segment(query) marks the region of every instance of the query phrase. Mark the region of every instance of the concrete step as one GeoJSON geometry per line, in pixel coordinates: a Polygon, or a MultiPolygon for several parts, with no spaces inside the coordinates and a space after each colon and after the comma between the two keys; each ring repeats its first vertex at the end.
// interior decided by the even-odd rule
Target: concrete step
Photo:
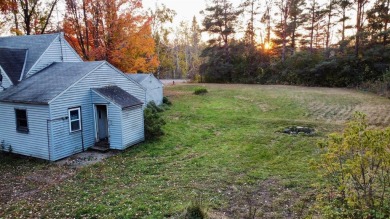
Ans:
{"type": "Polygon", "coordinates": [[[96,151],[104,153],[108,152],[110,150],[109,147],[94,146],[89,148],[89,149],[93,151],[96,151]]]}

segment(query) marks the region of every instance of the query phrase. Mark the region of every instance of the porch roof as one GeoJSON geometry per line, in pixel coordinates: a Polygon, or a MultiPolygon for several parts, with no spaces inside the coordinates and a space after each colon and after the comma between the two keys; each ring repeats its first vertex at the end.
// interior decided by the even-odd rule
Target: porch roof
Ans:
{"type": "Polygon", "coordinates": [[[109,101],[112,102],[117,105],[123,109],[131,107],[138,106],[143,104],[143,102],[138,99],[124,90],[117,86],[105,86],[107,87],[97,88],[93,88],[92,90],[99,94],[109,101]]]}

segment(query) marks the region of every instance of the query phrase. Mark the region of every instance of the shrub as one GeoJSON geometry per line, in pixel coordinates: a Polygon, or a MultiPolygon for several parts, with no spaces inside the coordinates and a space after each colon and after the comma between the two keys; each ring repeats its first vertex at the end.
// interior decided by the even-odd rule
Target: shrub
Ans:
{"type": "Polygon", "coordinates": [[[207,218],[207,215],[205,210],[204,209],[201,199],[197,199],[196,201],[192,202],[191,203],[187,208],[184,217],[186,219],[202,219],[207,218]]]}
{"type": "Polygon", "coordinates": [[[152,100],[147,106],[144,111],[144,121],[145,137],[148,139],[156,138],[162,136],[164,133],[162,129],[163,125],[167,124],[166,123],[163,118],[162,118],[160,113],[164,110],[157,106],[156,105],[152,100]]]}
{"type": "Polygon", "coordinates": [[[366,120],[365,115],[361,113],[355,113],[352,120],[348,122],[346,128],[342,134],[335,133],[330,135],[327,140],[319,143],[323,151],[320,161],[316,166],[320,171],[323,182],[321,189],[322,193],[318,197],[320,210],[326,218],[390,218],[390,127],[384,130],[374,129],[369,129],[366,120]]]}
{"type": "Polygon", "coordinates": [[[148,107],[151,109],[152,109],[153,112],[162,112],[165,110],[159,106],[156,105],[154,101],[152,101],[148,103],[147,106],[148,107]]]}
{"type": "Polygon", "coordinates": [[[196,88],[194,92],[195,95],[201,95],[209,92],[207,90],[206,88],[196,88]]]}
{"type": "Polygon", "coordinates": [[[172,102],[167,98],[169,97],[164,96],[163,99],[163,104],[170,105],[168,106],[172,105],[172,102]]]}

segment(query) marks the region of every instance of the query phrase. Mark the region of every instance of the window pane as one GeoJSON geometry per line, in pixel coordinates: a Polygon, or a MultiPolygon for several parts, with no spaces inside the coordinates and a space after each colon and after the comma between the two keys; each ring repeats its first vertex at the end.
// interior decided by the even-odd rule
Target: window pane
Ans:
{"type": "Polygon", "coordinates": [[[76,120],[80,119],[79,118],[79,116],[78,112],[80,111],[76,110],[71,110],[70,113],[70,117],[71,121],[76,120]]]}
{"type": "Polygon", "coordinates": [[[72,121],[71,124],[71,131],[76,131],[80,130],[80,126],[79,121],[72,121]]]}
{"type": "Polygon", "coordinates": [[[18,121],[19,127],[22,127],[27,128],[27,120],[25,120],[19,119],[18,121]]]}
{"type": "Polygon", "coordinates": [[[16,114],[16,118],[21,119],[25,119],[26,120],[27,119],[27,115],[26,110],[15,110],[16,114]]]}

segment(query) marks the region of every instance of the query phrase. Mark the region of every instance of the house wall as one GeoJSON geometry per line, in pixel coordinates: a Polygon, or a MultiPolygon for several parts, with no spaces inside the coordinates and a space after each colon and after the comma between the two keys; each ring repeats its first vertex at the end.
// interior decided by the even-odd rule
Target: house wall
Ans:
{"type": "MultiPolygon", "coordinates": [[[[94,92],[92,92],[93,103],[96,104],[103,104],[107,105],[108,123],[109,138],[110,148],[113,149],[118,149],[118,150],[122,149],[122,130],[121,132],[122,125],[122,121],[121,117],[122,117],[121,111],[122,111],[119,107],[111,103],[105,99],[94,92]]],[[[96,124],[94,127],[95,132],[93,133],[96,133],[96,124]]]]}
{"type": "Polygon", "coordinates": [[[1,102],[0,105],[0,142],[3,140],[7,151],[10,144],[12,147],[12,152],[14,153],[50,160],[49,155],[48,135],[47,122],[49,118],[49,107],[46,105],[31,105],[19,104],[5,103],[1,102]],[[17,132],[16,127],[15,109],[27,109],[28,126],[29,130],[28,134],[17,132]]]}
{"type": "Polygon", "coordinates": [[[143,81],[142,81],[141,85],[143,85],[147,90],[146,94],[146,98],[147,102],[153,101],[158,105],[162,104],[163,96],[163,85],[155,78],[151,76],[148,77],[148,78],[143,81]]]}
{"type": "Polygon", "coordinates": [[[145,140],[144,131],[144,126],[143,111],[142,107],[138,107],[136,108],[132,108],[123,110],[122,113],[122,144],[122,148],[120,149],[124,149],[128,147],[143,141],[145,140]]]}
{"type": "Polygon", "coordinates": [[[58,36],[51,44],[48,48],[42,55],[40,58],[30,70],[27,74],[27,78],[28,77],[34,74],[48,66],[54,62],[81,62],[82,60],[78,55],[70,46],[62,36],[58,36]]]}
{"type": "Polygon", "coordinates": [[[5,73],[1,67],[0,69],[0,74],[1,74],[3,78],[2,82],[2,86],[1,88],[0,86],[0,92],[4,90],[3,89],[2,87],[4,87],[4,88],[8,88],[8,87],[12,86],[12,82],[10,81],[8,77],[5,73]]]}
{"type": "MultiPolygon", "coordinates": [[[[115,85],[119,87],[141,100],[145,100],[145,92],[142,88],[131,81],[125,76],[115,70],[107,64],[103,64],[97,69],[89,74],[51,102],[50,105],[51,118],[60,118],[68,115],[68,108],[77,106],[81,106],[82,116],[82,123],[83,129],[78,136],[69,133],[69,125],[67,121],[52,128],[53,138],[53,147],[56,151],[56,155],[55,159],[59,159],[78,152],[82,150],[82,144],[84,144],[84,149],[93,146],[95,142],[95,125],[94,120],[93,93],[90,88],[97,88],[111,85],[115,85]]],[[[108,108],[110,136],[114,143],[112,144],[117,145],[115,137],[122,132],[115,132],[115,127],[121,126],[120,119],[113,115],[114,110],[110,107],[114,104],[110,104],[108,108]]]]}

